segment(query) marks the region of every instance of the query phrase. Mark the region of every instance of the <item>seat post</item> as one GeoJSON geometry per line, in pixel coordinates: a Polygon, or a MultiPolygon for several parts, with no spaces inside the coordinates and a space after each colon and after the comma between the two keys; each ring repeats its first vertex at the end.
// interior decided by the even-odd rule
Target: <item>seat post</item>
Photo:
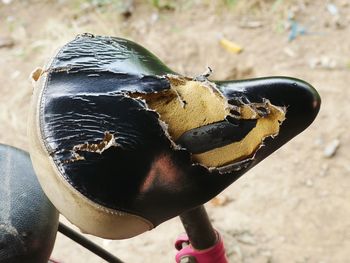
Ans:
{"type": "Polygon", "coordinates": [[[212,225],[210,221],[207,213],[203,205],[202,205],[181,214],[180,218],[183,225],[188,236],[190,242],[193,247],[198,250],[203,250],[212,247],[217,243],[218,239],[217,234],[212,225]]]}

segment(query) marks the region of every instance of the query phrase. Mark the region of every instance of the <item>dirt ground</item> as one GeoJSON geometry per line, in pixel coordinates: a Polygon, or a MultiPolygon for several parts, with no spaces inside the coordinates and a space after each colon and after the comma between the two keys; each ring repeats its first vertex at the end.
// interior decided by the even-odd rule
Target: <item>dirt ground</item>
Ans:
{"type": "MultiPolygon", "coordinates": [[[[209,65],[213,70],[212,79],[235,79],[279,75],[296,77],[311,83],[319,92],[322,98],[321,112],[312,126],[253,169],[223,192],[215,202],[209,202],[206,206],[214,225],[223,234],[230,262],[261,263],[289,262],[298,263],[350,263],[350,146],[350,117],[348,100],[350,96],[350,0],[321,1],[283,0],[214,1],[200,0],[160,2],[156,1],[78,0],[39,1],[1,0],[0,8],[0,142],[27,149],[26,122],[32,88],[28,77],[33,69],[44,64],[56,49],[79,33],[90,32],[95,34],[119,36],[131,39],[145,46],[176,71],[189,76],[200,75],[209,65]],[[219,42],[222,36],[243,46],[243,51],[238,54],[227,51],[219,42]]],[[[183,231],[179,220],[175,218],[144,234],[128,240],[113,241],[91,238],[127,262],[173,262],[174,254],[173,243],[177,235],[183,231]]],[[[81,262],[93,263],[104,262],[59,234],[52,257],[61,262],[81,262]]]]}

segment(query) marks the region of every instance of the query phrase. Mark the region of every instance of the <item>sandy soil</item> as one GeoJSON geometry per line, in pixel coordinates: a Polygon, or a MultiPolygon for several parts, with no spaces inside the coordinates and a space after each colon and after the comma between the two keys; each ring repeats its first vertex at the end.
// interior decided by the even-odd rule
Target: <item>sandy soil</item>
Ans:
{"type": "MultiPolygon", "coordinates": [[[[264,1],[260,0],[238,1],[237,5],[231,6],[221,1],[171,1],[175,8],[156,8],[148,1],[89,1],[69,0],[51,1],[3,1],[0,5],[0,142],[28,149],[26,134],[26,120],[32,88],[28,76],[33,69],[45,63],[53,51],[80,33],[87,32],[126,37],[142,44],[177,71],[189,76],[200,75],[209,65],[214,71],[212,79],[234,79],[278,75],[292,76],[303,79],[314,85],[321,95],[323,102],[319,116],[311,127],[256,167],[219,195],[219,202],[208,202],[207,207],[214,224],[224,236],[228,254],[231,262],[265,262],[324,263],[349,262],[350,254],[350,154],[348,150],[350,143],[349,123],[350,73],[350,1],[334,0],[338,13],[328,5],[331,1],[264,1]],[[296,40],[288,41],[290,25],[289,16],[306,28],[306,34],[297,36],[296,40]],[[239,54],[230,53],[221,46],[218,41],[222,36],[241,45],[245,49],[239,54]],[[325,151],[331,143],[339,144],[332,157],[327,157],[325,151]],[[131,16],[126,17],[130,6],[131,16]]],[[[183,231],[179,220],[175,218],[146,234],[125,241],[111,241],[90,237],[127,262],[173,262],[174,255],[173,242],[178,234],[183,231]]],[[[103,262],[59,234],[52,257],[63,262],[85,262],[91,263],[103,262]]]]}

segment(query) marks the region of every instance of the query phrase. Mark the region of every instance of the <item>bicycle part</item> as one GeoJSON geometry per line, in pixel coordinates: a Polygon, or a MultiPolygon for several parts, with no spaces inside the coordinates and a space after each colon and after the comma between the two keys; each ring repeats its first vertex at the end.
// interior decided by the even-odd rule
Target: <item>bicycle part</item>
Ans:
{"type": "Polygon", "coordinates": [[[318,113],[320,102],[319,94],[308,84],[298,79],[276,77],[237,81],[209,81],[205,76],[194,78],[184,77],[172,71],[147,50],[133,42],[124,39],[83,34],[64,46],[43,71],[37,71],[33,76],[37,83],[34,94],[29,130],[33,163],[43,189],[61,213],[85,232],[102,237],[116,239],[128,238],[144,232],[169,219],[204,203],[211,199],[251,168],[310,125],[318,113]]]}
{"type": "Polygon", "coordinates": [[[203,205],[187,211],[180,215],[180,218],[183,225],[187,234],[191,244],[195,249],[200,250],[206,249],[211,247],[218,242],[218,238],[217,233],[214,229],[211,223],[203,205]]]}
{"type": "Polygon", "coordinates": [[[0,144],[0,244],[0,263],[18,263],[22,262],[31,263],[47,263],[51,252],[53,248],[58,225],[58,212],[46,197],[41,188],[34,173],[29,156],[26,152],[7,145],[0,144]]]}
{"type": "Polygon", "coordinates": [[[97,245],[91,241],[65,225],[60,222],[58,227],[58,231],[69,238],[85,248],[110,263],[124,263],[121,260],[101,247],[97,245]]]}
{"type": "Polygon", "coordinates": [[[223,242],[218,232],[214,230],[203,205],[179,215],[187,234],[180,235],[175,244],[176,249],[180,251],[176,254],[176,262],[179,263],[189,262],[204,263],[209,263],[213,262],[220,263],[228,263],[223,242]]]}
{"type": "Polygon", "coordinates": [[[56,262],[48,259],[53,247],[57,230],[66,236],[89,250],[93,253],[109,262],[121,263],[123,262],[105,250],[63,224],[58,222],[58,212],[52,205],[43,192],[34,173],[30,159],[27,153],[19,149],[6,145],[0,144],[0,180],[3,184],[0,184],[0,263],[6,263],[27,262],[25,263],[56,262]]]}
{"type": "Polygon", "coordinates": [[[186,234],[179,236],[174,246],[180,251],[176,255],[176,262],[179,263],[189,262],[200,263],[213,263],[211,262],[220,263],[228,263],[228,260],[225,254],[225,250],[224,246],[223,241],[217,232],[218,237],[217,242],[209,248],[205,249],[199,250],[193,247],[186,234]]]}

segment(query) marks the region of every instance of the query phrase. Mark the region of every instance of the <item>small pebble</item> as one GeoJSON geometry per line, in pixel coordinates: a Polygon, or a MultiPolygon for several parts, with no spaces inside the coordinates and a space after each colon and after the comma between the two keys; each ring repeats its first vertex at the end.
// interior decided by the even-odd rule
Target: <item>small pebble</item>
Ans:
{"type": "Polygon", "coordinates": [[[152,23],[156,23],[159,19],[159,14],[157,13],[153,13],[150,18],[151,22],[152,23]]]}
{"type": "Polygon", "coordinates": [[[330,3],[326,5],[326,7],[328,11],[331,15],[337,15],[339,14],[337,6],[331,3],[330,3]]]}
{"type": "Polygon", "coordinates": [[[312,187],[313,185],[313,181],[311,179],[307,179],[305,182],[305,185],[309,187],[312,187]]]}
{"type": "Polygon", "coordinates": [[[328,158],[332,158],[336,153],[340,146],[340,140],[338,139],[334,139],[333,141],[326,146],[323,153],[324,153],[324,157],[328,158]]]}

